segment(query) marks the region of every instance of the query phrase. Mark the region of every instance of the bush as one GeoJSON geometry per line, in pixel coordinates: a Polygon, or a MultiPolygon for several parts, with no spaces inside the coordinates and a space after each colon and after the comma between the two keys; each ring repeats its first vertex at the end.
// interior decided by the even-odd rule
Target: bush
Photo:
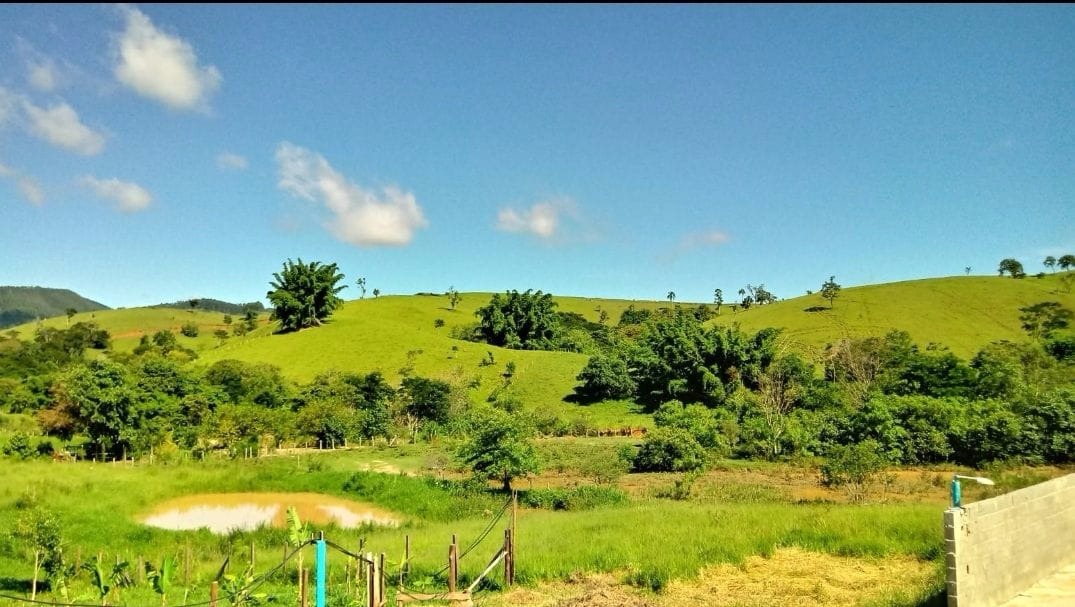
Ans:
{"type": "Polygon", "coordinates": [[[594,509],[599,507],[624,504],[628,501],[626,495],[618,489],[591,485],[584,485],[568,489],[563,488],[533,489],[519,492],[519,500],[521,505],[532,508],[538,508],[552,510],[577,511],[594,509]]]}
{"type": "Polygon", "coordinates": [[[180,331],[182,335],[193,338],[199,336],[199,329],[197,325],[191,322],[183,324],[180,331]]]}
{"type": "Polygon", "coordinates": [[[665,472],[683,472],[702,469],[706,463],[706,451],[689,431],[678,428],[659,428],[649,434],[634,460],[634,469],[640,471],[665,472]]]}
{"type": "Polygon", "coordinates": [[[28,459],[34,456],[34,450],[31,444],[29,436],[23,432],[17,432],[13,434],[4,448],[4,455],[16,457],[23,459],[28,459]]]}
{"type": "Polygon", "coordinates": [[[841,445],[834,447],[821,469],[821,484],[831,487],[845,487],[852,502],[860,502],[865,500],[888,463],[882,452],[881,444],[871,439],[851,445],[841,445]]]}

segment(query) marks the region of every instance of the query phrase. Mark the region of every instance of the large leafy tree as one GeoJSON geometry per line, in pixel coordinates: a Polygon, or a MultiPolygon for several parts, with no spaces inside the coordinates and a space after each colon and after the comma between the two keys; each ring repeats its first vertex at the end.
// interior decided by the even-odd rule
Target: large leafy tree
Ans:
{"type": "Polygon", "coordinates": [[[274,274],[275,280],[269,284],[274,289],[267,293],[267,297],[274,306],[274,318],[280,322],[281,331],[293,331],[320,325],[342,304],[342,300],[338,295],[347,285],[336,286],[345,276],[338,271],[337,263],[325,264],[318,262],[304,263],[301,258],[295,263],[289,259],[284,265],[282,271],[274,274]]]}
{"type": "Polygon", "coordinates": [[[820,292],[823,298],[828,300],[830,304],[830,309],[832,309],[834,299],[838,296],[842,286],[835,282],[834,276],[830,276],[829,280],[823,283],[820,292]]]}

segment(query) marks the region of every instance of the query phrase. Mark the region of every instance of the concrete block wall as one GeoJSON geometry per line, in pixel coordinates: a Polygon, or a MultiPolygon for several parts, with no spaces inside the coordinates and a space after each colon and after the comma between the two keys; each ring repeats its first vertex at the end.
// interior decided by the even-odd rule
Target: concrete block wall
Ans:
{"type": "Polygon", "coordinates": [[[946,547],[948,607],[988,607],[1001,604],[1040,580],[1075,562],[1075,473],[987,500],[965,504],[963,508],[951,508],[944,513],[946,547]]]}

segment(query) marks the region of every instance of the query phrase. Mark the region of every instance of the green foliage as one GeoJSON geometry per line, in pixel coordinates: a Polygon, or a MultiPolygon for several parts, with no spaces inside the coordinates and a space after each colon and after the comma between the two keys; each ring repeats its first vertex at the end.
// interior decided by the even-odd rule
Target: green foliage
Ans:
{"type": "Polygon", "coordinates": [[[183,324],[180,331],[182,335],[192,338],[199,336],[199,328],[197,324],[190,322],[188,322],[183,324]]]}
{"type": "Polygon", "coordinates": [[[281,272],[274,273],[275,280],[269,283],[272,288],[266,295],[274,307],[273,317],[280,323],[281,331],[295,331],[310,327],[319,326],[344,302],[338,295],[347,285],[336,286],[338,282],[344,279],[344,275],[338,272],[337,264],[333,263],[325,265],[315,261],[305,265],[300,258],[297,262],[286,261],[281,272]]]}
{"type": "Polygon", "coordinates": [[[1021,278],[1025,277],[1023,266],[1020,262],[1012,258],[1007,258],[1000,261],[998,268],[998,272],[1002,277],[1006,272],[1013,278],[1021,278]]]}
{"type": "Polygon", "coordinates": [[[1021,313],[1020,318],[1022,328],[1033,338],[1041,340],[1046,340],[1052,337],[1055,332],[1068,327],[1075,313],[1064,307],[1059,302],[1049,301],[1034,304],[1019,309],[1021,313]]]}
{"type": "Polygon", "coordinates": [[[842,288],[843,287],[834,281],[835,276],[830,276],[829,280],[823,283],[820,290],[820,293],[823,298],[829,301],[830,309],[833,307],[833,300],[837,297],[842,288]]]}
{"type": "Polygon", "coordinates": [[[559,331],[559,326],[553,308],[557,305],[550,294],[528,289],[524,294],[512,289],[503,295],[494,294],[489,303],[475,312],[480,319],[480,330],[483,338],[488,344],[515,349],[531,349],[540,350],[551,349],[559,331]]]}
{"type": "Polygon", "coordinates": [[[683,472],[702,469],[706,464],[707,460],[705,449],[689,431],[681,428],[660,428],[653,432],[648,433],[644,442],[634,460],[634,469],[643,472],[683,472]]]}
{"type": "Polygon", "coordinates": [[[458,451],[459,461],[470,469],[475,478],[486,480],[499,479],[505,491],[510,491],[512,479],[537,473],[540,465],[533,445],[534,428],[525,420],[496,409],[489,409],[475,413],[472,421],[473,433],[458,451]]]}
{"type": "Polygon", "coordinates": [[[401,394],[404,400],[407,413],[422,421],[444,424],[448,421],[451,412],[450,399],[451,386],[446,381],[417,377],[406,377],[401,384],[401,394]]]}
{"type": "Polygon", "coordinates": [[[1058,264],[1061,269],[1065,271],[1075,267],[1075,255],[1070,254],[1066,254],[1061,256],[1058,260],[1058,264]]]}
{"type": "Polygon", "coordinates": [[[841,445],[834,448],[821,468],[821,479],[823,484],[833,487],[845,487],[849,496],[853,502],[862,502],[869,496],[871,488],[878,480],[888,463],[877,442],[872,440],[867,440],[862,442],[849,445],[841,445]]]}
{"type": "Polygon", "coordinates": [[[162,559],[160,566],[156,567],[151,563],[147,561],[145,564],[145,570],[147,578],[151,582],[154,592],[161,596],[161,606],[164,607],[167,603],[167,594],[170,590],[172,585],[172,581],[179,564],[178,558],[175,555],[162,559]]]}
{"type": "Polygon", "coordinates": [[[24,432],[16,432],[12,434],[3,448],[3,454],[10,457],[16,457],[22,459],[28,459],[34,456],[35,452],[30,440],[30,436],[24,432]]]}
{"type": "Polygon", "coordinates": [[[609,399],[626,398],[634,395],[637,389],[637,385],[630,375],[627,364],[622,358],[614,355],[606,355],[598,354],[590,358],[586,365],[577,376],[577,380],[583,384],[576,388],[576,393],[581,400],[590,402],[609,399]]]}
{"type": "Polygon", "coordinates": [[[582,485],[570,488],[531,489],[520,491],[518,495],[520,505],[525,507],[552,510],[575,511],[591,510],[597,508],[608,506],[616,506],[628,503],[628,498],[621,490],[608,486],[582,485]]]}

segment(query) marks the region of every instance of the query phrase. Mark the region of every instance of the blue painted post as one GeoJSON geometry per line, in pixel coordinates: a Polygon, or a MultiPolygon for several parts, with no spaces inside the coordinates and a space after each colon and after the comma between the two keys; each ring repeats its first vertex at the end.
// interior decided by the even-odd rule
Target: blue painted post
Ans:
{"type": "Polygon", "coordinates": [[[961,508],[961,486],[959,478],[953,478],[951,482],[950,488],[952,507],[957,508],[961,508]]]}
{"type": "Polygon", "coordinates": [[[327,553],[327,547],[322,533],[320,537],[316,542],[316,555],[315,594],[315,603],[316,607],[326,607],[326,585],[327,553]]]}

